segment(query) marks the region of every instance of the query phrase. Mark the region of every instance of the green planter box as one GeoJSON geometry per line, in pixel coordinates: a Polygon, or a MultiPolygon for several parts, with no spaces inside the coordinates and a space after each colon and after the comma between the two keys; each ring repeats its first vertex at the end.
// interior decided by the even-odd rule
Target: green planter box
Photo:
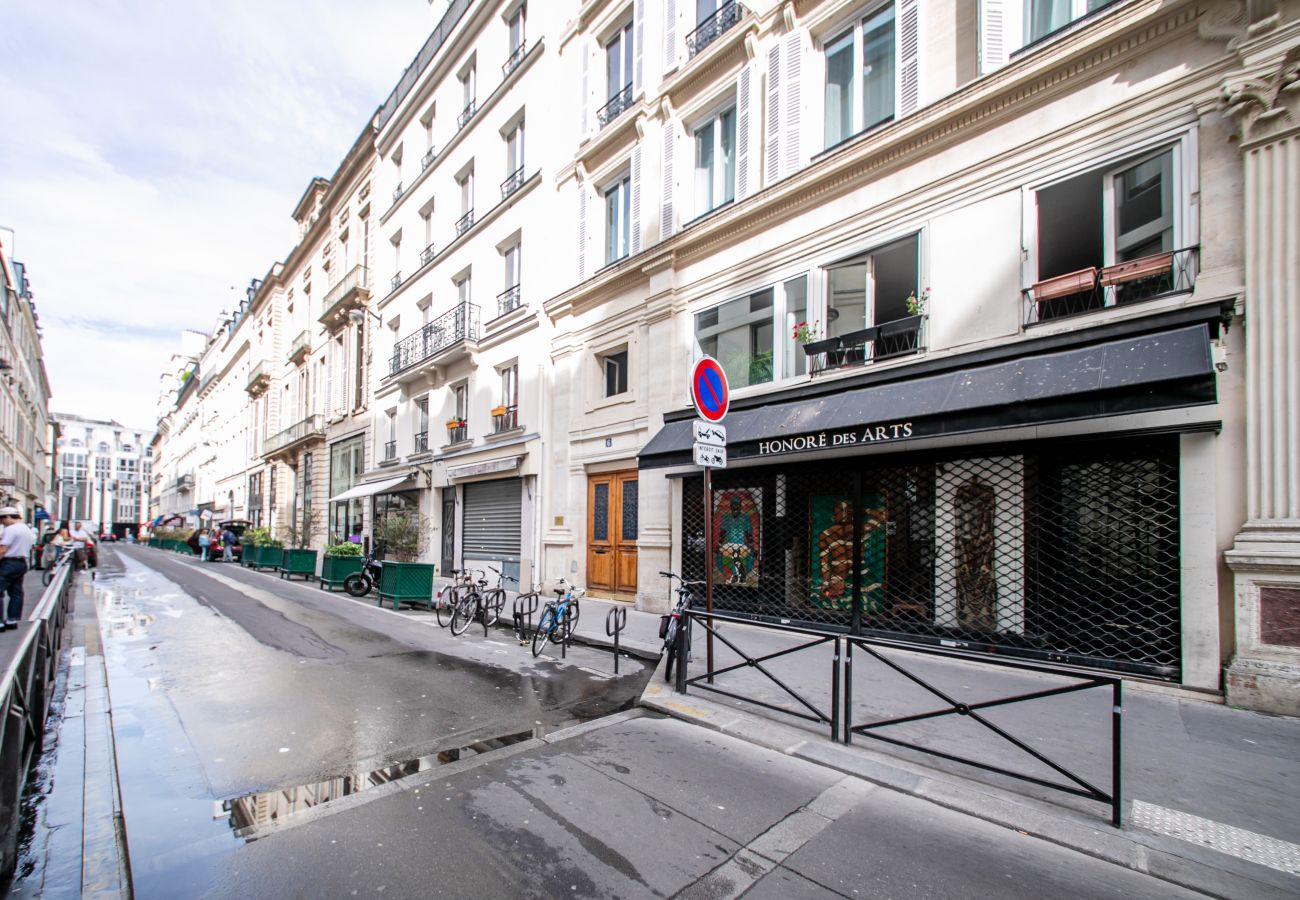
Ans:
{"type": "Polygon", "coordinates": [[[364,560],[363,556],[333,556],[327,555],[323,558],[319,581],[319,585],[322,589],[335,590],[341,589],[347,577],[361,572],[364,560]]]}
{"type": "Polygon", "coordinates": [[[241,567],[248,568],[256,568],[259,551],[262,549],[258,546],[244,544],[242,548],[240,563],[241,567]]]}
{"type": "Polygon", "coordinates": [[[277,570],[282,567],[283,561],[283,548],[272,546],[260,546],[258,550],[256,561],[252,567],[258,570],[267,569],[277,570]]]}
{"type": "Polygon", "coordinates": [[[384,561],[382,567],[378,595],[378,604],[382,605],[384,601],[390,601],[395,609],[399,609],[401,603],[424,604],[429,610],[433,610],[433,579],[435,567],[433,564],[384,561]]]}
{"type": "Polygon", "coordinates": [[[283,552],[280,574],[283,579],[291,579],[296,575],[303,576],[303,580],[309,580],[316,575],[316,567],[317,551],[312,549],[285,548],[283,552]]]}

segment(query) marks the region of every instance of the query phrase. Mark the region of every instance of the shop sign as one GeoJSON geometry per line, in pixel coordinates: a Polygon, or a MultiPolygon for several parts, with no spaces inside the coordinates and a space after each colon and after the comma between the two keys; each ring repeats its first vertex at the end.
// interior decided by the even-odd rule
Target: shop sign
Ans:
{"type": "Polygon", "coordinates": [[[725,447],[696,443],[693,448],[695,464],[707,468],[725,468],[727,464],[727,452],[725,447]]]}
{"type": "Polygon", "coordinates": [[[877,425],[861,426],[834,432],[822,432],[792,437],[758,441],[758,456],[816,451],[853,446],[871,445],[910,438],[914,434],[911,421],[877,425]]]}

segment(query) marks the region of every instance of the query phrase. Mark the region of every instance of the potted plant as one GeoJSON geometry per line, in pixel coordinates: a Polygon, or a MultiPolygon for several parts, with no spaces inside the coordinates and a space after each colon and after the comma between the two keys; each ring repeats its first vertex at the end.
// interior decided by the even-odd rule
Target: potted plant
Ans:
{"type": "Polygon", "coordinates": [[[431,611],[433,607],[433,577],[435,568],[433,564],[414,562],[426,548],[430,529],[428,519],[416,512],[399,515],[390,515],[375,525],[374,534],[376,544],[384,548],[386,556],[382,566],[378,591],[378,602],[381,606],[385,600],[391,602],[395,611],[404,602],[425,604],[431,611]]]}
{"type": "Polygon", "coordinates": [[[465,427],[467,423],[465,419],[454,417],[447,420],[446,426],[449,431],[465,427]]]}
{"type": "Polygon", "coordinates": [[[289,516],[282,530],[288,545],[283,551],[280,572],[282,578],[290,579],[295,575],[301,575],[306,581],[315,575],[317,551],[308,547],[317,529],[317,511],[309,508],[303,510],[299,516],[289,516]]]}
{"type": "Polygon", "coordinates": [[[241,537],[241,566],[249,568],[258,568],[260,561],[260,555],[262,546],[271,539],[269,529],[260,527],[247,528],[241,537]]]}
{"type": "Polygon", "coordinates": [[[805,346],[818,340],[820,336],[819,322],[809,323],[805,321],[796,324],[793,330],[793,339],[798,343],[805,346]]]}
{"type": "Polygon", "coordinates": [[[341,588],[347,577],[362,571],[363,559],[363,550],[360,544],[345,542],[326,545],[319,578],[319,588],[333,591],[341,588]]]}
{"type": "Polygon", "coordinates": [[[924,287],[918,297],[916,291],[912,291],[906,299],[906,308],[909,316],[921,316],[926,314],[930,297],[930,288],[924,287]]]}

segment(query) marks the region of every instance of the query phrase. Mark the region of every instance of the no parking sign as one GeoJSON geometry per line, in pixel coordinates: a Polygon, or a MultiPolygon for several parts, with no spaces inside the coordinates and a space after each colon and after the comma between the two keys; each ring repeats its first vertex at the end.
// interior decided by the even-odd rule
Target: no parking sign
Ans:
{"type": "Polygon", "coordinates": [[[715,358],[705,356],[696,363],[693,369],[691,379],[691,394],[694,405],[699,415],[704,419],[713,423],[721,422],[726,415],[729,408],[729,388],[725,373],[715,358]]]}

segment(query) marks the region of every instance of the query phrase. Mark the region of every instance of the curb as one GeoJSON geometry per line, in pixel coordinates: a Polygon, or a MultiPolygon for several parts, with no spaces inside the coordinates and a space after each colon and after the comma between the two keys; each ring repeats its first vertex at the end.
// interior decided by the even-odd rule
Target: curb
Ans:
{"type": "Polygon", "coordinates": [[[1201,846],[1126,827],[1117,831],[1099,817],[1093,825],[1079,814],[954,775],[864,748],[832,742],[828,737],[692,694],[679,695],[662,679],[662,663],[656,670],[639,701],[642,707],[929,802],[1210,896],[1229,898],[1295,897],[1297,882],[1283,873],[1211,851],[1201,846]]]}

